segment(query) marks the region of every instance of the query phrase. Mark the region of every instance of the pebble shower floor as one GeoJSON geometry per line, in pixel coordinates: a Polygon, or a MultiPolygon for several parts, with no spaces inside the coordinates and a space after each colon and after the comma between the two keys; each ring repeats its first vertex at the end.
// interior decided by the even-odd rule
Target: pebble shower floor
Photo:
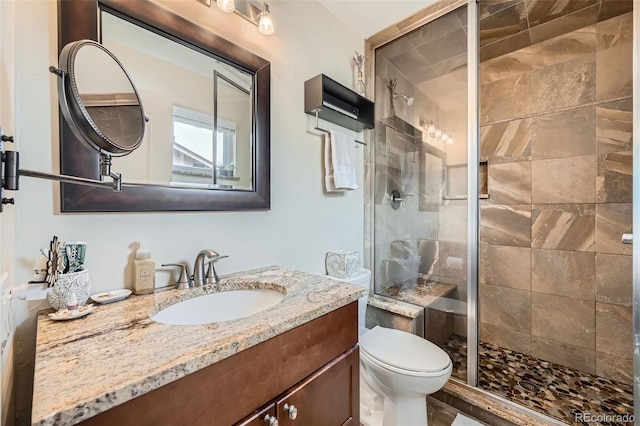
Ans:
{"type": "MultiPolygon", "coordinates": [[[[567,423],[577,425],[632,425],[634,422],[612,422],[607,419],[614,418],[622,419],[633,414],[633,391],[632,386],[579,371],[523,354],[481,342],[479,350],[480,369],[479,380],[479,387],[516,403],[567,423]],[[594,416],[596,419],[606,417],[604,421],[584,421],[585,416],[594,416]]],[[[443,349],[448,353],[453,362],[453,377],[464,379],[466,375],[466,340],[454,334],[446,343],[443,349]]]]}

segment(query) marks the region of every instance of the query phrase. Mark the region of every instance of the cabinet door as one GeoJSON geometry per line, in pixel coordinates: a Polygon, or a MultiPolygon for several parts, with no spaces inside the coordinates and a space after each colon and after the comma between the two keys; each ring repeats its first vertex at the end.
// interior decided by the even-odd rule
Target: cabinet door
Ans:
{"type": "Polygon", "coordinates": [[[359,425],[359,352],[357,347],[335,359],[331,362],[291,389],[277,401],[277,417],[280,426],[322,426],[359,425]]]}
{"type": "Polygon", "coordinates": [[[262,426],[273,425],[278,424],[273,422],[271,424],[269,421],[271,418],[276,419],[276,408],[275,403],[271,403],[263,408],[257,410],[252,414],[242,420],[233,426],[262,426]]]}

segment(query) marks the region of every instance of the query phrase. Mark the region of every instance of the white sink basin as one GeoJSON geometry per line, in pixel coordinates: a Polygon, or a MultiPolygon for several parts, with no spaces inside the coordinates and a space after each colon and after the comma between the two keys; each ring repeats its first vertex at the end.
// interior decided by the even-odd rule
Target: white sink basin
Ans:
{"type": "Polygon", "coordinates": [[[163,309],[150,318],[157,322],[172,325],[200,325],[232,320],[247,317],[270,308],[281,302],[285,295],[277,290],[267,289],[244,289],[206,294],[182,301],[163,309]]]}

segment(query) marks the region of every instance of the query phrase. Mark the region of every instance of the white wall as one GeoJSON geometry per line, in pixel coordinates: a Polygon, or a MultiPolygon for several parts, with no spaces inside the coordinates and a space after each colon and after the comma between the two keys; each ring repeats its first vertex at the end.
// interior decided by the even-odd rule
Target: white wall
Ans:
{"type": "MultiPolygon", "coordinates": [[[[55,183],[23,177],[16,201],[17,221],[17,280],[22,283],[30,278],[31,268],[41,249],[55,234],[62,240],[84,240],[88,242],[87,263],[92,279],[94,293],[129,286],[131,247],[135,241],[146,240],[157,262],[193,261],[199,249],[210,248],[231,256],[218,264],[219,274],[272,264],[277,264],[319,274],[324,274],[324,256],[327,251],[342,248],[363,251],[363,193],[361,189],[345,194],[326,196],[322,189],[321,137],[313,129],[312,119],[303,112],[303,82],[322,72],[343,83],[352,82],[350,58],[355,50],[362,51],[364,42],[315,2],[277,1],[270,3],[277,33],[269,37],[262,36],[255,27],[236,15],[226,15],[214,7],[208,8],[195,1],[165,1],[164,4],[193,21],[216,28],[220,34],[271,61],[271,131],[272,199],[270,212],[227,212],[61,215],[55,211],[57,197],[54,192],[55,183]]],[[[52,1],[17,2],[17,41],[20,54],[16,59],[18,105],[16,134],[23,168],[46,171],[57,170],[58,114],[55,77],[47,71],[48,66],[57,63],[56,3],[52,1]]],[[[20,348],[18,367],[18,416],[22,422],[29,418],[33,361],[35,310],[47,305],[26,305],[23,301],[18,313],[20,348]]],[[[358,149],[358,181],[362,182],[362,149],[358,149]]],[[[158,285],[166,284],[169,274],[157,273],[158,285]]]]}

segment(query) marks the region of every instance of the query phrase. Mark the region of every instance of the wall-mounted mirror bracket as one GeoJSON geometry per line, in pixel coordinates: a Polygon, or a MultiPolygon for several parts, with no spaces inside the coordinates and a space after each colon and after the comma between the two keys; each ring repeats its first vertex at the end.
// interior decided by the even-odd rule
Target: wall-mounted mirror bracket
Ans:
{"type": "Polygon", "coordinates": [[[20,176],[25,176],[95,187],[111,188],[115,191],[121,191],[122,187],[122,179],[120,174],[111,171],[111,156],[104,154],[100,154],[100,171],[102,176],[107,176],[112,178],[111,182],[78,177],[54,174],[19,168],[19,152],[12,150],[5,150],[5,142],[14,143],[14,137],[5,135],[0,127],[0,179],[1,183],[0,188],[0,212],[3,212],[3,206],[7,204],[15,204],[14,198],[4,198],[4,190],[16,191],[19,190],[19,180],[20,176]]]}

